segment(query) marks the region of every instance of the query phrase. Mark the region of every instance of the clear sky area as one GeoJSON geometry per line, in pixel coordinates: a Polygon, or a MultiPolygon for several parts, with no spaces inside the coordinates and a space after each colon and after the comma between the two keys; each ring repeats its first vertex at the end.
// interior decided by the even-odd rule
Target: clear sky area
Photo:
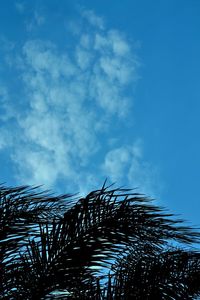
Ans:
{"type": "Polygon", "coordinates": [[[125,186],[156,199],[157,203],[167,207],[173,212],[179,214],[193,224],[199,226],[200,200],[199,190],[200,184],[200,21],[200,0],[156,0],[152,1],[144,0],[98,0],[73,1],[65,0],[33,0],[25,1],[3,0],[0,4],[0,164],[1,168],[0,181],[9,185],[43,185],[44,189],[51,189],[57,193],[78,192],[85,194],[101,186],[106,178],[117,186],[125,186]]]}

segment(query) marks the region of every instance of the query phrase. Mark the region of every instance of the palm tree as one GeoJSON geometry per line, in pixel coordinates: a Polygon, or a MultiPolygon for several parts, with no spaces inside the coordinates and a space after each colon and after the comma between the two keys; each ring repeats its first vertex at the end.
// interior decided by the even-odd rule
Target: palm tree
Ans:
{"type": "Polygon", "coordinates": [[[104,184],[102,188],[92,192],[84,198],[76,199],[75,195],[64,195],[57,197],[47,194],[38,192],[36,188],[21,187],[13,189],[0,186],[0,256],[1,280],[0,292],[3,299],[66,299],[123,300],[134,299],[138,300],[165,299],[194,299],[200,295],[200,253],[192,247],[192,243],[199,242],[199,232],[182,225],[183,220],[174,220],[172,215],[166,212],[160,207],[153,205],[151,200],[129,189],[108,187],[104,184]]]}

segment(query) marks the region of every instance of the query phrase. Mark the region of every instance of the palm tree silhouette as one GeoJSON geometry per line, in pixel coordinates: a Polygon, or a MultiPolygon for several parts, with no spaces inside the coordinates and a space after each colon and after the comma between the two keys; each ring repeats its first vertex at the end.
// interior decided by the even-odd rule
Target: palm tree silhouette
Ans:
{"type": "Polygon", "coordinates": [[[138,300],[173,299],[194,299],[200,295],[200,254],[191,244],[199,242],[199,233],[193,229],[182,225],[183,220],[173,220],[173,215],[165,212],[162,208],[152,204],[151,200],[129,189],[115,188],[104,184],[102,188],[92,192],[84,198],[78,199],[76,195],[63,195],[56,197],[50,194],[41,192],[36,188],[25,187],[11,188],[0,186],[0,260],[1,277],[0,290],[1,299],[66,299],[123,300],[134,299],[138,300]]]}

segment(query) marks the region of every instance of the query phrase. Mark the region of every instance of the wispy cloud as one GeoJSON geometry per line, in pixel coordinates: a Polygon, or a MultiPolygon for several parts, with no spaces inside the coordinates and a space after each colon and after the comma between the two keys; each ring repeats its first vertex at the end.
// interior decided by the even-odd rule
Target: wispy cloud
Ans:
{"type": "Polygon", "coordinates": [[[99,28],[100,29],[104,29],[104,23],[103,18],[98,16],[91,10],[86,10],[82,9],[82,11],[80,8],[80,13],[91,25],[99,28]]]}
{"type": "Polygon", "coordinates": [[[44,15],[43,15],[36,10],[34,10],[32,14],[32,18],[27,20],[25,23],[26,24],[26,28],[28,32],[33,30],[38,27],[43,25],[45,23],[45,19],[44,15]]]}
{"type": "Polygon", "coordinates": [[[29,17],[27,18],[25,18],[25,22],[24,22],[26,30],[29,32],[33,31],[36,28],[43,25],[45,22],[45,15],[41,11],[37,9],[32,7],[29,2],[20,1],[16,1],[18,2],[15,2],[15,7],[17,11],[20,15],[26,16],[27,13],[29,17]]]}
{"type": "Polygon", "coordinates": [[[141,140],[136,140],[133,144],[123,145],[119,147],[112,149],[106,153],[104,161],[101,167],[103,172],[106,174],[109,174],[111,181],[116,182],[125,182],[129,184],[129,186],[138,188],[138,192],[149,194],[150,196],[154,196],[157,193],[161,191],[161,188],[156,186],[158,178],[158,170],[145,160],[143,154],[143,146],[141,140]]]}
{"type": "Polygon", "coordinates": [[[17,1],[16,3],[15,1],[15,6],[17,11],[22,14],[23,13],[25,12],[25,3],[21,1],[17,1]]]}
{"type": "MultiPolygon", "coordinates": [[[[77,30],[72,30],[67,39],[62,43],[67,47],[60,48],[53,42],[41,40],[27,40],[18,55],[18,68],[23,97],[13,115],[15,125],[12,130],[12,135],[18,137],[15,141],[15,147],[10,150],[12,162],[15,166],[17,180],[24,183],[35,184],[43,184],[51,188],[60,182],[71,187],[77,187],[82,191],[87,190],[87,186],[98,185],[106,176],[112,180],[122,181],[126,180],[133,185],[143,182],[147,187],[151,168],[143,162],[143,158],[141,154],[141,148],[135,141],[130,141],[130,145],[124,145],[122,139],[120,147],[110,147],[110,140],[119,140],[123,135],[123,128],[128,112],[132,107],[133,97],[131,88],[138,78],[138,61],[131,45],[122,33],[116,30],[106,28],[103,19],[95,15],[93,11],[81,11],[82,19],[82,25],[77,27],[79,35],[77,35],[77,30]],[[120,128],[122,132],[117,135],[114,126],[120,128]]],[[[5,129],[10,125],[4,116],[2,120],[5,129]]],[[[2,149],[5,145],[3,139],[0,144],[2,149]]]]}

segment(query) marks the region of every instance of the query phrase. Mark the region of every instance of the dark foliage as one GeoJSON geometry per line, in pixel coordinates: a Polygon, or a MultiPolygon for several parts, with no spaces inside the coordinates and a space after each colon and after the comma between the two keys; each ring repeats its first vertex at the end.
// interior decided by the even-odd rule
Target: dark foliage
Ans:
{"type": "Polygon", "coordinates": [[[76,299],[117,300],[134,299],[138,300],[165,299],[193,299],[200,294],[200,253],[192,249],[190,244],[199,242],[199,233],[188,227],[182,225],[183,220],[175,220],[161,208],[152,204],[150,200],[128,189],[113,189],[104,185],[101,189],[92,192],[84,198],[74,201],[72,196],[66,195],[55,197],[41,193],[37,189],[24,187],[11,189],[0,186],[0,256],[1,278],[0,292],[3,299],[76,299]],[[62,295],[54,291],[62,290],[62,295]],[[104,268],[100,273],[99,268],[104,268]]]}

